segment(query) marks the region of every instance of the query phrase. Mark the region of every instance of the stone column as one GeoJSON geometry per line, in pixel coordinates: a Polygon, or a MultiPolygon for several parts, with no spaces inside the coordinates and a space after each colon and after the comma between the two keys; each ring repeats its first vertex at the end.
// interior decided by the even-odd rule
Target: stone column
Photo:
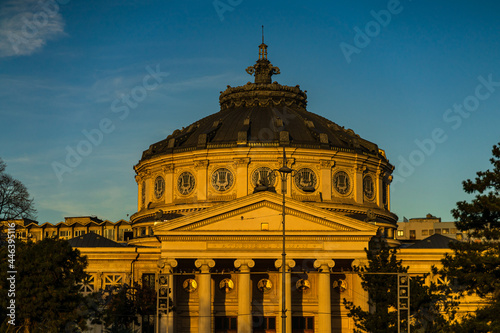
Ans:
{"type": "Polygon", "coordinates": [[[174,176],[174,164],[170,164],[163,167],[165,183],[164,196],[164,202],[168,204],[173,202],[173,196],[176,186],[175,187],[174,176]]]}
{"type": "MultiPolygon", "coordinates": [[[[361,277],[357,274],[352,274],[352,284],[351,288],[352,292],[352,300],[354,304],[359,306],[365,311],[369,311],[370,309],[368,304],[369,296],[367,291],[363,289],[362,285],[362,281],[361,277]]],[[[356,259],[351,263],[351,267],[354,268],[354,266],[361,267],[366,265],[366,259],[356,259]]]]}
{"type": "Polygon", "coordinates": [[[239,269],[240,273],[238,276],[238,323],[237,325],[238,329],[238,333],[252,333],[252,318],[251,295],[251,289],[250,270],[255,264],[254,260],[248,259],[239,259],[234,262],[235,267],[239,269]]]}
{"type": "Polygon", "coordinates": [[[275,268],[281,268],[279,276],[279,286],[280,290],[279,297],[279,307],[280,314],[277,319],[279,329],[279,332],[284,333],[292,333],[292,320],[291,283],[291,278],[290,271],[295,265],[295,261],[290,259],[286,261],[285,270],[286,274],[285,283],[286,288],[285,292],[286,300],[286,332],[283,332],[282,325],[282,312],[281,314],[282,306],[282,297],[283,293],[282,286],[282,260],[280,259],[275,261],[275,268]]]}
{"type": "Polygon", "coordinates": [[[199,268],[201,272],[198,276],[198,280],[199,286],[198,290],[199,298],[199,317],[198,326],[199,324],[198,333],[211,333],[211,278],[210,269],[215,266],[215,261],[211,259],[199,259],[195,261],[195,266],[199,268]]]}
{"type": "Polygon", "coordinates": [[[207,174],[208,165],[208,161],[206,160],[195,160],[194,165],[196,170],[197,180],[196,189],[197,187],[197,197],[198,201],[205,201],[207,200],[207,196],[208,190],[207,188],[209,181],[207,174]]]}
{"type": "Polygon", "coordinates": [[[364,198],[363,193],[364,195],[363,186],[363,177],[364,173],[366,170],[366,166],[360,165],[356,165],[355,170],[355,176],[353,182],[353,186],[354,196],[356,203],[363,204],[364,198]]]}
{"type": "Polygon", "coordinates": [[[314,263],[314,267],[319,270],[319,275],[317,288],[318,296],[318,333],[331,333],[332,329],[331,324],[331,295],[330,274],[330,268],[334,268],[335,262],[332,260],[316,260],[314,263]]]}
{"type": "Polygon", "coordinates": [[[328,201],[332,199],[332,168],[334,164],[334,161],[328,160],[321,160],[321,191],[323,200],[328,201]]]}
{"type": "MultiPolygon", "coordinates": [[[[173,303],[175,304],[175,294],[173,268],[177,267],[178,262],[174,259],[160,259],[158,262],[158,266],[163,274],[168,274],[168,287],[172,290],[171,298],[173,303]]],[[[174,312],[169,312],[162,316],[160,326],[160,332],[165,332],[174,333],[174,312]]],[[[172,304],[169,305],[172,306],[172,304]]]]}
{"type": "Polygon", "coordinates": [[[375,184],[374,184],[376,191],[376,200],[377,204],[380,208],[384,209],[383,194],[383,188],[384,184],[383,180],[385,176],[385,172],[379,169],[378,169],[376,173],[376,179],[374,180],[375,184]]]}
{"type": "Polygon", "coordinates": [[[248,165],[250,162],[250,158],[240,158],[234,158],[234,162],[236,169],[236,178],[235,182],[238,184],[237,189],[237,198],[242,197],[252,193],[253,189],[249,192],[248,185],[248,165]]]}

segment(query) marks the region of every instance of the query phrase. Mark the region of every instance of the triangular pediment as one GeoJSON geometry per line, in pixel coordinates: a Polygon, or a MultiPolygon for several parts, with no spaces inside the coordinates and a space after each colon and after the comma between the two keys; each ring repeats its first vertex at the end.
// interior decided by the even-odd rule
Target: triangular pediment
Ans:
{"type": "MultiPolygon", "coordinates": [[[[154,229],[156,235],[165,235],[180,232],[245,232],[278,231],[282,230],[282,196],[278,194],[269,192],[260,192],[212,207],[196,213],[177,218],[171,221],[157,225],[154,229]]],[[[306,202],[302,202],[286,197],[286,232],[346,232],[356,233],[360,232],[375,233],[377,229],[375,225],[320,208],[306,202]]]]}

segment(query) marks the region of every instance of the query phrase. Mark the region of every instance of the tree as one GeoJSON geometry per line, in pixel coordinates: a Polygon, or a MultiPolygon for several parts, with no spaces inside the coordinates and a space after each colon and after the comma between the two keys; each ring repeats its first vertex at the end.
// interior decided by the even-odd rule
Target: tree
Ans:
{"type": "MultiPolygon", "coordinates": [[[[355,267],[354,271],[358,273],[362,280],[362,286],[368,293],[370,311],[366,311],[352,302],[344,299],[343,304],[349,312],[348,316],[354,319],[356,333],[366,332],[377,333],[397,332],[398,317],[397,312],[397,273],[407,273],[409,268],[402,265],[402,260],[398,260],[396,255],[397,251],[382,243],[381,250],[365,250],[367,254],[368,265],[363,267],[355,267]]],[[[429,286],[424,285],[427,274],[423,276],[411,276],[410,283],[410,310],[412,330],[419,329],[423,332],[446,332],[446,322],[440,311],[445,300],[441,294],[437,292],[437,286],[433,283],[429,286]]]]}
{"type": "Polygon", "coordinates": [[[27,189],[23,183],[9,175],[5,173],[6,165],[0,157],[0,221],[24,218],[35,218],[36,211],[34,207],[34,200],[30,198],[27,189]]]}
{"type": "Polygon", "coordinates": [[[153,315],[156,311],[156,292],[153,288],[143,285],[135,284],[132,286],[126,284],[111,287],[105,290],[100,290],[92,295],[93,299],[97,302],[99,310],[95,312],[93,323],[100,324],[104,324],[107,333],[127,333],[132,332],[131,325],[140,326],[138,318],[147,315],[153,315]]]}
{"type": "Polygon", "coordinates": [[[17,241],[8,244],[16,247],[1,246],[0,251],[0,309],[3,322],[2,331],[13,330],[17,331],[53,333],[60,332],[73,332],[85,327],[85,305],[83,296],[78,292],[79,288],[78,284],[87,276],[84,270],[87,265],[86,257],[82,257],[77,249],[72,249],[67,241],[49,238],[36,243],[17,241]],[[11,318],[7,316],[7,307],[11,299],[15,299],[15,326],[7,323],[11,318]],[[6,277],[14,276],[15,284],[15,296],[7,294],[12,286],[6,277]],[[8,273],[14,270],[18,273],[8,273]]]}
{"type": "Polygon", "coordinates": [[[457,202],[457,207],[451,211],[456,220],[457,229],[470,234],[465,242],[458,242],[449,244],[453,251],[452,255],[446,255],[442,262],[443,266],[440,273],[448,277],[449,281],[455,281],[452,285],[453,291],[460,296],[474,294],[482,298],[487,305],[478,309],[475,313],[466,316],[461,322],[454,325],[455,332],[496,332],[500,330],[500,283],[500,150],[500,143],[493,146],[491,162],[493,170],[489,170],[477,172],[477,177],[473,180],[469,179],[463,182],[464,192],[476,195],[470,202],[464,201],[457,202]]]}

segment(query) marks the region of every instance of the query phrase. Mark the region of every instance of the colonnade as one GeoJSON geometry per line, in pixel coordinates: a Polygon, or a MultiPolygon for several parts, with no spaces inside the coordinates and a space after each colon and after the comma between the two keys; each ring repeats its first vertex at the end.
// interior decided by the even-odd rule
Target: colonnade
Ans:
{"type": "MultiPolygon", "coordinates": [[[[239,270],[238,279],[238,316],[237,333],[252,333],[252,309],[251,280],[250,276],[251,270],[255,265],[254,259],[236,259],[234,263],[235,268],[239,270]]],[[[198,333],[210,333],[212,325],[211,302],[212,298],[211,291],[211,269],[215,267],[215,262],[213,259],[201,258],[195,261],[195,266],[200,270],[197,275],[199,304],[198,329],[198,333]]],[[[314,332],[327,333],[331,333],[331,283],[330,279],[331,271],[335,264],[334,260],[322,260],[314,260],[314,267],[318,270],[319,274],[317,286],[318,290],[318,325],[314,332]]],[[[282,274],[280,274],[280,283],[278,284],[280,301],[279,305],[280,311],[280,315],[276,317],[277,329],[278,333],[292,333],[292,295],[291,276],[290,272],[295,266],[295,261],[290,259],[286,261],[285,268],[287,273],[285,282],[286,288],[286,332],[283,332],[281,327],[282,289],[282,274]]],[[[177,261],[174,259],[163,260],[163,272],[171,275],[169,281],[173,282],[174,275],[172,273],[172,269],[177,266],[177,261]]],[[[169,332],[173,332],[173,313],[171,313],[168,320],[169,332]]],[[[282,260],[275,260],[275,267],[282,273],[282,260]]]]}

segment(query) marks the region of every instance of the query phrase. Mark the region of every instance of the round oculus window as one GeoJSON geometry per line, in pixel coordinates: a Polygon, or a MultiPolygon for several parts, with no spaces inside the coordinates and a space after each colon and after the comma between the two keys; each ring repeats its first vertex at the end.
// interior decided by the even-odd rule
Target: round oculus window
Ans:
{"type": "Polygon", "coordinates": [[[252,176],[251,178],[253,187],[260,185],[271,187],[275,185],[276,176],[272,170],[273,169],[271,169],[267,167],[260,167],[253,171],[252,176]]]}
{"type": "Polygon", "coordinates": [[[309,187],[316,188],[317,183],[317,179],[316,175],[311,169],[307,168],[302,168],[304,169],[300,169],[294,177],[295,185],[302,191],[305,187],[309,187]]]}
{"type": "Polygon", "coordinates": [[[177,188],[180,194],[185,195],[189,195],[193,190],[195,186],[195,178],[192,173],[188,172],[182,172],[177,181],[177,188]]]}
{"type": "Polygon", "coordinates": [[[154,189],[155,197],[158,199],[162,197],[164,193],[165,189],[165,183],[163,177],[159,176],[155,179],[155,184],[154,189]]]}
{"type": "Polygon", "coordinates": [[[232,187],[234,181],[234,177],[230,170],[229,170],[225,168],[220,168],[215,171],[212,175],[211,180],[212,187],[217,191],[222,192],[226,191],[232,187]]]}
{"type": "Polygon", "coordinates": [[[375,194],[373,178],[370,176],[368,175],[363,178],[363,191],[365,196],[369,199],[373,199],[375,194]]]}
{"type": "Polygon", "coordinates": [[[350,190],[351,186],[349,177],[347,173],[343,171],[338,171],[334,176],[333,181],[334,187],[337,192],[341,194],[348,194],[350,190]]]}

